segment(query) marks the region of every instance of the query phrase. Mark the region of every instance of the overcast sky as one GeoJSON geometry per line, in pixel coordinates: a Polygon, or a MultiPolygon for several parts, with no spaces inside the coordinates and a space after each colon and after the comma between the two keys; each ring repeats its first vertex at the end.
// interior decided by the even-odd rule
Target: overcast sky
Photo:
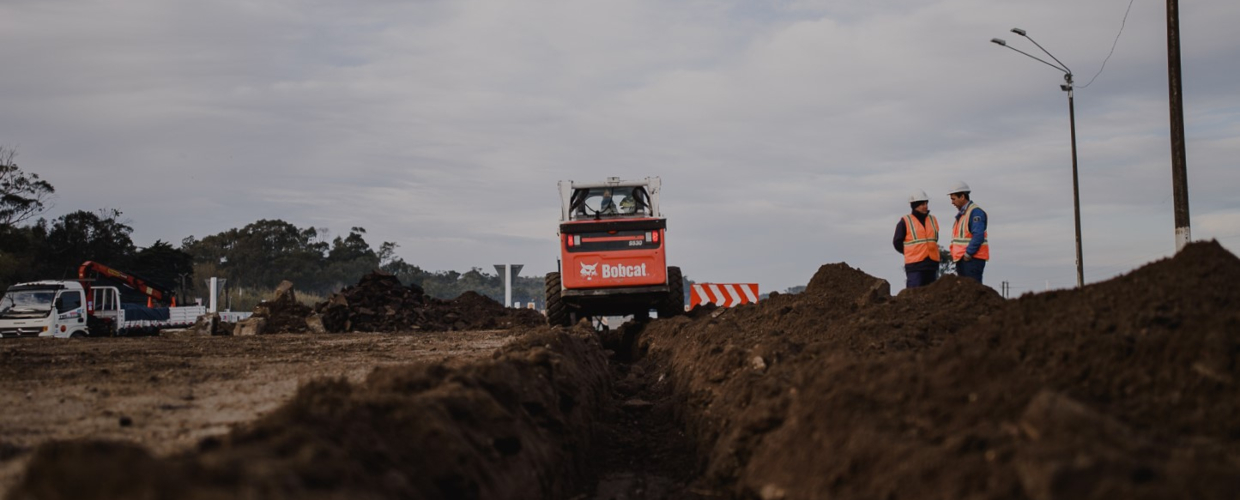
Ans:
{"type": "MultiPolygon", "coordinates": [[[[17,165],[52,182],[58,195],[49,219],[77,210],[119,209],[132,224],[136,245],[201,237],[268,218],[332,230],[332,237],[363,226],[372,245],[393,240],[404,260],[429,270],[465,270],[505,262],[525,264],[524,277],[554,271],[557,256],[558,180],[662,177],[669,260],[698,282],[758,282],[764,292],[805,284],[822,263],[846,262],[903,289],[902,258],[889,243],[910,191],[924,188],[947,236],[954,213],[946,189],[957,179],[970,183],[975,201],[989,213],[992,259],[986,270],[987,285],[1009,281],[1014,294],[1075,285],[1069,119],[1061,72],[988,41],[996,36],[1029,53],[1038,48],[1007,30],[1019,26],[1074,71],[1086,281],[1099,281],[1174,253],[1164,1],[1136,0],[1111,59],[1091,85],[1119,32],[1129,0],[662,1],[363,0],[1,0],[0,16],[0,144],[18,150],[17,165]]],[[[1240,29],[1240,1],[1200,0],[1180,3],[1188,169],[1193,239],[1216,238],[1235,253],[1240,244],[1240,29]]]]}

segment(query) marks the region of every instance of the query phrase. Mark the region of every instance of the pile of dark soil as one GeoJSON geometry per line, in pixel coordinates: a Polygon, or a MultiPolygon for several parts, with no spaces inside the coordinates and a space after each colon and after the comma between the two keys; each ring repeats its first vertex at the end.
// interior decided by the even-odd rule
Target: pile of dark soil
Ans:
{"type": "Polygon", "coordinates": [[[274,299],[260,303],[254,308],[252,317],[266,320],[262,329],[263,333],[303,333],[308,331],[307,318],[312,311],[310,307],[298,302],[291,282],[286,280],[281,282],[275,291],[274,299]]]}
{"type": "Polygon", "coordinates": [[[545,325],[547,320],[540,312],[530,309],[505,308],[502,304],[476,292],[469,291],[452,300],[441,302],[431,308],[438,314],[432,316],[442,318],[438,324],[451,326],[444,329],[467,330],[500,329],[516,327],[533,327],[545,325]]]}
{"type": "Polygon", "coordinates": [[[644,370],[667,375],[686,404],[681,411],[711,483],[738,496],[766,498],[1235,498],[1240,488],[1240,284],[1240,261],[1216,243],[1195,243],[1175,256],[1118,278],[1081,289],[1032,295],[1006,302],[986,286],[952,277],[890,297],[884,282],[843,265],[823,266],[802,295],[780,295],[762,303],[650,323],[639,340],[644,370]]]}
{"type": "Polygon", "coordinates": [[[373,272],[362,277],[357,285],[346,287],[338,293],[331,295],[326,302],[317,304],[314,309],[319,316],[325,329],[330,332],[368,331],[373,332],[388,332],[409,330],[426,322],[425,308],[433,298],[426,296],[422,289],[416,285],[404,286],[391,274],[373,272]]]}
{"type": "Polygon", "coordinates": [[[357,285],[347,287],[314,307],[310,324],[320,323],[326,332],[392,332],[416,330],[427,331],[442,331],[499,329],[545,325],[545,319],[538,311],[506,308],[492,299],[473,292],[467,292],[455,299],[446,301],[429,296],[414,283],[404,287],[395,276],[380,272],[373,272],[361,278],[357,285]]]}
{"type": "Polygon", "coordinates": [[[579,457],[591,449],[592,429],[610,385],[605,356],[592,332],[540,329],[524,332],[485,363],[430,363],[377,369],[359,386],[340,380],[321,380],[304,385],[291,402],[223,439],[204,441],[196,452],[161,459],[134,445],[90,440],[45,444],[36,450],[23,479],[6,497],[16,499],[167,498],[204,499],[228,498],[317,499],[419,498],[430,499],[491,498],[520,499],[565,498],[589,486],[595,471],[579,457]]]}

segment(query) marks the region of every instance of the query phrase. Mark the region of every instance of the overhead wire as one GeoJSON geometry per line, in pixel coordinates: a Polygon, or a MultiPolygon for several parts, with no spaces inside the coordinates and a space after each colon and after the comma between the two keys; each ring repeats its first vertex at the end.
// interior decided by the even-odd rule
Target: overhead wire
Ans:
{"type": "Polygon", "coordinates": [[[1104,70],[1107,62],[1113,54],[1120,38],[1126,25],[1126,21],[1131,10],[1133,4],[1136,0],[1130,0],[1130,2],[1123,17],[1119,31],[1116,36],[1110,51],[1104,60],[1099,70],[1089,82],[1084,85],[1077,87],[1079,89],[1087,88],[1104,70]]]}

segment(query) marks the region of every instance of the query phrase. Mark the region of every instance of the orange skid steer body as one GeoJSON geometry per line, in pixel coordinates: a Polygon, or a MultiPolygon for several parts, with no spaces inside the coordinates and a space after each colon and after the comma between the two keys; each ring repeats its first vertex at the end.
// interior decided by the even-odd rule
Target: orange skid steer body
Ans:
{"type": "Polygon", "coordinates": [[[666,284],[666,260],[663,247],[665,227],[665,220],[649,218],[610,222],[574,222],[562,224],[560,229],[562,244],[562,276],[565,288],[578,289],[662,285],[666,284]]]}
{"type": "Polygon", "coordinates": [[[636,181],[622,181],[615,177],[599,183],[560,182],[562,215],[559,227],[560,271],[547,275],[547,298],[548,322],[553,325],[570,325],[582,318],[625,315],[645,316],[654,308],[661,317],[683,313],[683,284],[679,268],[666,266],[666,220],[659,212],[659,179],[655,177],[636,181]]]}

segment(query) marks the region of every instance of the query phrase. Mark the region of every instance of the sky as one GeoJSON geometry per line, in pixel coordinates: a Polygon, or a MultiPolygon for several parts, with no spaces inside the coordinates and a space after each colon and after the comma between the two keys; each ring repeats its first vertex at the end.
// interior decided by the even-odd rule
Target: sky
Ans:
{"type": "MultiPolygon", "coordinates": [[[[1019,26],[1073,71],[1085,282],[1105,280],[1174,253],[1165,2],[1146,0],[895,0],[875,3],[808,0],[365,0],[2,0],[0,9],[0,145],[17,150],[16,164],[55,185],[56,203],[43,217],[104,208],[122,210],[138,246],[214,234],[267,218],[329,230],[329,238],[363,226],[373,247],[390,240],[405,261],[431,271],[523,263],[522,277],[556,270],[560,180],[661,177],[669,262],[697,282],[758,283],[764,293],[804,285],[823,264],[843,262],[904,288],[903,260],[890,243],[911,191],[926,190],[947,242],[954,213],[946,190],[962,179],[990,218],[991,257],[984,280],[997,290],[1007,281],[1012,295],[1074,286],[1076,278],[1069,115],[1060,71],[989,42],[994,37],[1039,56],[1037,46],[1008,30],[1019,26]]],[[[1240,38],[1240,1],[1202,0],[1180,3],[1184,110],[1192,236],[1240,250],[1240,38]]]]}

